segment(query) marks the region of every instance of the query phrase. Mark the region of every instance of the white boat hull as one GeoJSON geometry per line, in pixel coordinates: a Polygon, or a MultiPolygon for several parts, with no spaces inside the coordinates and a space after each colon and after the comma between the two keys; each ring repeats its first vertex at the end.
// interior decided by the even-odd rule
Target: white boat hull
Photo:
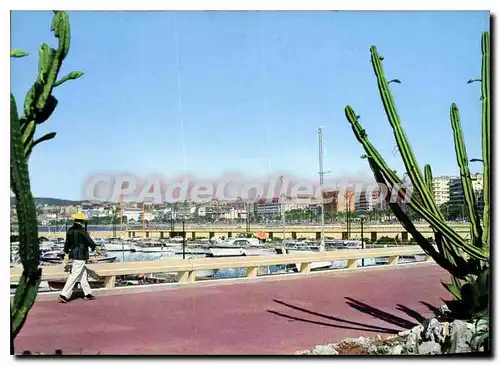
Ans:
{"type": "Polygon", "coordinates": [[[131,251],[132,249],[132,247],[130,245],[126,244],[117,244],[105,243],[104,246],[105,250],[108,251],[131,251]]]}
{"type": "MultiPolygon", "coordinates": [[[[320,261],[318,262],[312,262],[311,265],[311,271],[315,270],[324,269],[332,267],[332,262],[328,261],[320,261]]],[[[295,267],[297,271],[300,271],[300,268],[301,264],[295,264],[295,267]]]]}
{"type": "Polygon", "coordinates": [[[158,252],[159,253],[174,252],[171,248],[165,247],[141,247],[140,250],[142,251],[137,250],[138,252],[151,253],[155,252],[154,253],[158,252]]]}
{"type": "Polygon", "coordinates": [[[217,271],[216,269],[206,269],[202,270],[198,270],[195,272],[196,278],[202,278],[213,277],[217,271]]]}
{"type": "Polygon", "coordinates": [[[212,256],[217,257],[241,256],[245,255],[245,250],[241,248],[210,248],[209,251],[212,256]]]}
{"type": "Polygon", "coordinates": [[[275,255],[276,253],[274,249],[256,248],[252,248],[248,249],[244,249],[246,256],[262,256],[275,255]]]}

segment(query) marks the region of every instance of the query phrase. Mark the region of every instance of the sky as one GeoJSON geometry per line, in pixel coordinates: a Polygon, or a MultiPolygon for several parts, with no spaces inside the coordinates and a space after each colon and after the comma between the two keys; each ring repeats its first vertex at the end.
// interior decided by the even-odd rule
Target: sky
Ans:
{"type": "MultiPolygon", "coordinates": [[[[60,102],[49,120],[37,128],[37,137],[49,132],[58,132],[56,138],[36,146],[29,160],[32,189],[35,196],[81,200],[85,181],[95,174],[129,172],[142,176],[158,174],[168,177],[186,173],[202,178],[213,178],[232,171],[256,177],[280,173],[311,179],[318,177],[318,128],[323,125],[324,167],[334,178],[371,179],[371,173],[344,113],[346,104],[353,107],[372,142],[386,159],[388,164],[402,174],[404,170],[399,155],[394,154],[395,140],[382,105],[370,59],[370,46],[375,45],[384,58],[383,65],[388,79],[399,79],[401,84],[390,84],[404,128],[421,167],[427,163],[432,166],[434,176],[458,174],[449,113],[451,102],[458,104],[469,158],[481,158],[481,107],[479,83],[467,84],[468,79],[481,77],[481,33],[489,28],[489,13],[476,11],[418,12],[141,12],[68,12],[71,26],[71,47],[60,73],[60,77],[72,71],[85,72],[80,79],[68,82],[53,91],[60,102]]],[[[45,42],[55,47],[57,43],[50,29],[52,12],[14,11],[11,17],[11,47],[29,52],[30,56],[11,60],[11,89],[21,110],[27,92],[38,74],[38,47],[45,42]]],[[[472,163],[471,172],[479,172],[480,165],[472,163]]]]}

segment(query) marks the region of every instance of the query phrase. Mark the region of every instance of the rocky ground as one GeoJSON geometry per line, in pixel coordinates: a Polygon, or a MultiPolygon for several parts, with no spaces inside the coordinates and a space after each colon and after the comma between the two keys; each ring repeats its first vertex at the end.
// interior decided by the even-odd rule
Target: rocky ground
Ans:
{"type": "MultiPolygon", "coordinates": [[[[370,338],[363,337],[346,339],[337,343],[316,346],[310,350],[299,351],[295,355],[433,355],[467,353],[476,353],[486,355],[483,339],[489,330],[488,321],[482,320],[473,323],[460,320],[449,322],[443,320],[444,316],[427,320],[412,329],[384,338],[380,337],[370,338]]],[[[448,310],[444,305],[441,310],[444,314],[448,310]]]]}

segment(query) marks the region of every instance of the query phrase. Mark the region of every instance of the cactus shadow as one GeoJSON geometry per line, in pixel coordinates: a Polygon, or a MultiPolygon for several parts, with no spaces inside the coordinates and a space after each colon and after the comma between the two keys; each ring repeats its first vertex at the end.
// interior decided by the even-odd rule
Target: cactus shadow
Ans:
{"type": "MultiPolygon", "coordinates": [[[[418,325],[418,323],[410,321],[406,319],[384,311],[357,300],[349,297],[345,297],[347,305],[361,312],[401,328],[410,329],[418,325]]],[[[398,309],[404,312],[420,322],[423,317],[415,311],[407,307],[402,305],[398,305],[398,309]]]]}
{"type": "Polygon", "coordinates": [[[313,324],[337,328],[343,329],[358,330],[368,332],[383,333],[392,334],[396,334],[400,331],[396,329],[367,324],[360,322],[353,321],[313,311],[294,305],[279,300],[273,299],[274,302],[297,311],[298,312],[307,314],[325,319],[332,322],[330,322],[304,318],[298,314],[296,315],[285,314],[274,310],[267,310],[267,312],[290,320],[313,324]]]}
{"type": "Polygon", "coordinates": [[[439,316],[440,314],[440,309],[434,306],[429,303],[424,301],[420,301],[419,303],[427,307],[435,316],[439,316]]]}

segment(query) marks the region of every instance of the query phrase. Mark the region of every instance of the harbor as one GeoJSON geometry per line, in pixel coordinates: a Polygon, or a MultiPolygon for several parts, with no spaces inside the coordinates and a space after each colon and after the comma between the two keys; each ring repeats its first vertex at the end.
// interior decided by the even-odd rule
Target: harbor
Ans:
{"type": "MultiPolygon", "coordinates": [[[[184,241],[165,239],[147,239],[143,238],[129,239],[116,238],[112,239],[96,239],[95,243],[100,255],[89,251],[89,263],[99,264],[103,263],[138,262],[148,262],[162,260],[206,258],[257,257],[271,257],[276,255],[299,254],[307,254],[320,252],[321,246],[320,241],[312,240],[285,240],[277,242],[268,242],[254,238],[238,237],[234,238],[190,241],[184,241]]],[[[116,278],[116,286],[143,285],[179,282],[179,277],[177,273],[149,273],[145,272],[135,275],[124,275],[116,278]]],[[[42,266],[66,266],[63,260],[64,239],[41,240],[40,249],[40,260],[42,266]]],[[[247,273],[246,268],[234,268],[196,270],[196,280],[212,280],[244,277],[247,273]]],[[[362,248],[361,242],[356,240],[325,240],[325,251],[332,252],[347,250],[357,250],[362,248]]],[[[269,265],[258,269],[258,276],[292,273],[300,271],[300,263],[283,265],[269,265]]],[[[332,270],[346,268],[348,264],[348,259],[338,261],[320,261],[311,263],[311,271],[332,270]]],[[[40,287],[40,291],[60,291],[64,284],[64,280],[58,279],[49,281],[43,281],[40,287]]],[[[389,263],[389,258],[380,258],[357,259],[356,266],[364,266],[384,265],[389,263]]],[[[104,279],[89,271],[89,282],[93,288],[101,288],[105,286],[104,279]]],[[[11,247],[11,267],[20,266],[17,242],[12,242],[11,247]]],[[[403,256],[399,257],[399,263],[424,261],[424,255],[412,255],[407,257],[403,256]]],[[[11,293],[15,292],[17,282],[11,282],[11,293]]]]}

